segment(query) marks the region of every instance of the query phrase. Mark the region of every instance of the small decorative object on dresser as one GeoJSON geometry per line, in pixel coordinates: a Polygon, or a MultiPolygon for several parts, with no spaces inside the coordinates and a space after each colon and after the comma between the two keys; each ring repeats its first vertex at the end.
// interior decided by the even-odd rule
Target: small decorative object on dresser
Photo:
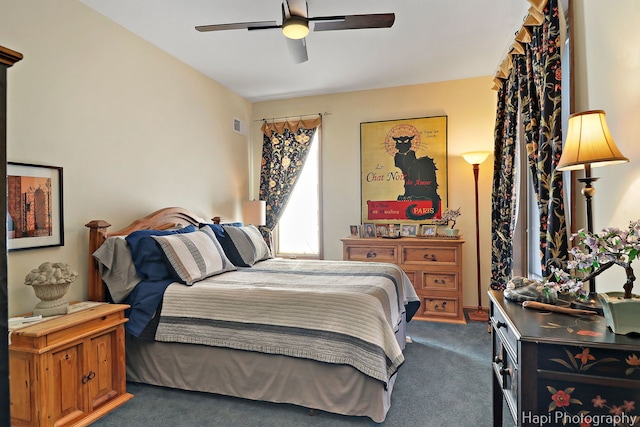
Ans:
{"type": "Polygon", "coordinates": [[[437,235],[437,225],[426,224],[421,226],[421,236],[424,237],[436,237],[437,235]]]}
{"type": "Polygon", "coordinates": [[[416,224],[403,224],[401,230],[401,235],[406,237],[415,236],[417,235],[418,225],[416,224]]]}
{"type": "Polygon", "coordinates": [[[25,278],[25,285],[32,286],[36,296],[41,300],[35,307],[33,311],[34,315],[51,316],[58,315],[67,313],[68,302],[62,298],[67,292],[71,284],[77,278],[77,273],[71,270],[67,264],[63,263],[58,263],[44,262],[37,269],[33,269],[25,278]]]}
{"type": "Polygon", "coordinates": [[[462,239],[434,238],[424,239],[416,237],[404,237],[400,239],[353,239],[349,238],[341,239],[343,243],[343,259],[351,261],[369,261],[393,263],[402,268],[409,278],[418,296],[421,305],[413,319],[455,323],[466,323],[463,311],[462,270],[462,239]]]}
{"type": "Polygon", "coordinates": [[[363,233],[365,238],[372,238],[376,237],[375,225],[372,223],[365,223],[363,226],[363,233]]]}
{"type": "Polygon", "coordinates": [[[458,218],[461,214],[461,208],[453,209],[447,208],[443,213],[441,219],[437,220],[435,224],[444,225],[445,227],[445,235],[451,237],[459,235],[459,229],[455,228],[456,223],[458,218]]]}
{"type": "Polygon", "coordinates": [[[640,220],[631,221],[627,229],[607,228],[598,233],[581,230],[572,236],[582,246],[575,246],[571,250],[574,259],[567,262],[566,271],[551,267],[555,281],[549,281],[544,285],[557,291],[574,293],[578,298],[586,298],[586,293],[582,285],[615,265],[622,267],[626,274],[626,280],[623,285],[623,292],[610,292],[597,294],[608,326],[616,334],[640,333],[640,296],[632,293],[634,282],[636,278],[631,263],[637,258],[640,247],[640,220]]]}
{"type": "Polygon", "coordinates": [[[359,225],[350,225],[350,237],[358,238],[361,237],[361,226],[359,225]]]}

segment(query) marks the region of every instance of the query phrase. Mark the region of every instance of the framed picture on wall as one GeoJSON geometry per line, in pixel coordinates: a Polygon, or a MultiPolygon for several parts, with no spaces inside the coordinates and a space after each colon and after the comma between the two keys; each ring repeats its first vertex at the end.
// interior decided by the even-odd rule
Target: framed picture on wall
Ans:
{"type": "Polygon", "coordinates": [[[422,222],[441,218],[442,206],[447,206],[447,116],[432,117],[361,123],[361,213],[363,222],[415,221],[422,222]]]}
{"type": "Polygon", "coordinates": [[[63,169],[60,167],[8,162],[7,167],[7,189],[8,193],[7,204],[7,246],[9,251],[14,251],[38,248],[60,246],[64,246],[63,205],[63,169]]]}

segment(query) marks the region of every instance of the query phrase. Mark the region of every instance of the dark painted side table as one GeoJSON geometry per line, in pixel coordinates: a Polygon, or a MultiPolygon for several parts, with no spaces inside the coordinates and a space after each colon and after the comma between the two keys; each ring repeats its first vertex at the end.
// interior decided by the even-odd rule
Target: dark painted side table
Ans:
{"type": "Polygon", "coordinates": [[[617,335],[608,330],[602,316],[576,316],[532,310],[503,298],[502,292],[491,290],[489,294],[493,349],[493,411],[494,427],[503,427],[503,402],[506,401],[516,426],[623,426],[640,425],[640,335],[617,335]]]}

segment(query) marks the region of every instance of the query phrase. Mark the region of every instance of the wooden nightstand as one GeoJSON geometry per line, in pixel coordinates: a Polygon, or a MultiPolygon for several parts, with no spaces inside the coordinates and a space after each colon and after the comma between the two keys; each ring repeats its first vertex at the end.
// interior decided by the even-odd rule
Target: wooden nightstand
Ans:
{"type": "Polygon", "coordinates": [[[124,310],[130,306],[122,304],[101,304],[74,313],[50,319],[15,330],[12,334],[9,355],[11,411],[11,426],[78,426],[87,425],[132,398],[132,394],[126,392],[125,347],[124,310]]]}

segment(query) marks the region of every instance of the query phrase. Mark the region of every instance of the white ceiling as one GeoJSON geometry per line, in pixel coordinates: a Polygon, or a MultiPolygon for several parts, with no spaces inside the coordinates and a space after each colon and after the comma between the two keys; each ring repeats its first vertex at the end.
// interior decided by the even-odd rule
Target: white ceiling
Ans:
{"type": "Polygon", "coordinates": [[[348,30],[311,33],[306,38],[309,61],[297,65],[290,59],[284,36],[278,29],[255,31],[235,30],[200,33],[193,28],[198,25],[271,20],[281,23],[281,0],[80,0],[85,4],[252,102],[312,95],[407,85],[493,75],[505,55],[529,8],[529,2],[522,0],[307,0],[309,17],[394,12],[396,17],[393,28],[348,30]]]}

